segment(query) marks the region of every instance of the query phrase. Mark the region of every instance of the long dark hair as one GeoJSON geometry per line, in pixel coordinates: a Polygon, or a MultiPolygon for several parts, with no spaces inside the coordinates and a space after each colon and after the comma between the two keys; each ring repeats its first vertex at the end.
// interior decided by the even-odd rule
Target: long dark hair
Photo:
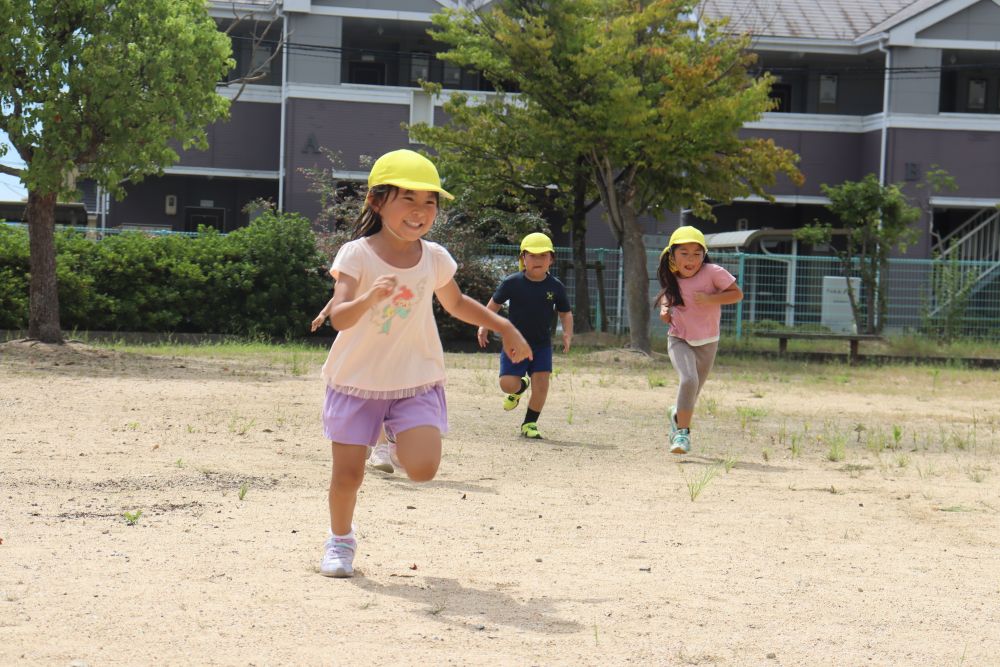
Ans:
{"type": "MultiPolygon", "coordinates": [[[[382,217],[375,209],[375,204],[379,207],[397,196],[401,188],[388,184],[381,184],[370,188],[366,197],[363,209],[354,223],[351,240],[356,240],[360,238],[371,236],[382,230],[382,217]],[[367,201],[370,195],[371,201],[367,201]]],[[[435,191],[435,198],[439,201],[440,195],[435,191]]]]}
{"type": "MultiPolygon", "coordinates": [[[[677,246],[673,246],[661,256],[657,271],[659,281],[661,289],[654,301],[654,306],[658,306],[662,302],[669,306],[683,306],[684,303],[676,274],[670,270],[670,264],[677,246]]],[[[706,250],[703,261],[703,265],[712,263],[706,250]]]]}

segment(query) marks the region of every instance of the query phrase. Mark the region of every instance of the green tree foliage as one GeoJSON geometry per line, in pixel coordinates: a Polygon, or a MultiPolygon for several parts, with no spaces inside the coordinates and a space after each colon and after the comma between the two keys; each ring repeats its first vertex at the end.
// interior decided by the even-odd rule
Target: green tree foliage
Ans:
{"type": "MultiPolygon", "coordinates": [[[[473,207],[503,216],[508,211],[537,211],[550,225],[569,232],[574,257],[575,309],[577,332],[590,331],[590,309],[586,265],[586,246],[587,214],[599,201],[583,155],[574,153],[575,147],[560,134],[552,132],[545,111],[536,105],[522,104],[516,95],[506,94],[498,83],[496,92],[486,98],[460,93],[450,95],[443,105],[449,123],[432,127],[422,123],[408,127],[412,137],[435,151],[435,158],[450,187],[459,193],[467,210],[473,207]]],[[[536,228],[511,229],[502,240],[517,244],[522,236],[536,228]]],[[[424,83],[424,89],[434,95],[441,94],[441,85],[424,83]]],[[[491,232],[497,238],[503,230],[495,228],[491,232]]]]}
{"type": "Polygon", "coordinates": [[[649,276],[639,217],[688,207],[701,217],[711,218],[711,202],[724,203],[752,193],[764,196],[779,172],[801,182],[794,154],[765,139],[740,139],[738,130],[771,108],[769,76],[754,78],[748,73],[755,57],[748,51],[749,37],[736,38],[726,33],[724,24],[693,19],[694,2],[679,0],[498,0],[480,11],[447,11],[434,19],[436,36],[453,47],[444,57],[457,64],[482,71],[490,81],[513,83],[519,93],[519,103],[540,113],[545,133],[558,137],[570,155],[583,155],[593,185],[597,188],[611,228],[623,249],[631,346],[649,352],[649,276]]]}
{"type": "Polygon", "coordinates": [[[61,342],[54,239],[54,209],[57,199],[75,194],[75,177],[91,178],[115,194],[120,194],[124,183],[156,173],[179,158],[171,142],[178,142],[184,147],[207,147],[204,126],[226,116],[229,102],[215,92],[216,85],[232,67],[229,39],[217,30],[203,0],[145,0],[136,3],[113,0],[5,0],[0,6],[0,128],[8,134],[10,145],[0,144],[0,156],[13,148],[27,166],[23,169],[1,167],[4,172],[18,176],[28,190],[31,265],[29,335],[50,342],[61,342]]]}
{"type": "MultiPolygon", "coordinates": [[[[821,185],[821,189],[831,202],[825,207],[837,217],[847,234],[843,248],[835,250],[846,278],[856,274],[860,278],[864,301],[854,292],[851,281],[847,280],[848,294],[858,331],[862,333],[882,333],[888,311],[888,260],[893,249],[898,248],[903,252],[917,239],[919,231],[910,225],[920,217],[920,209],[910,205],[898,184],[882,185],[875,174],[869,174],[860,181],[847,181],[838,186],[821,185]]],[[[813,244],[830,243],[833,237],[833,225],[816,221],[795,233],[799,239],[813,244]]]]}

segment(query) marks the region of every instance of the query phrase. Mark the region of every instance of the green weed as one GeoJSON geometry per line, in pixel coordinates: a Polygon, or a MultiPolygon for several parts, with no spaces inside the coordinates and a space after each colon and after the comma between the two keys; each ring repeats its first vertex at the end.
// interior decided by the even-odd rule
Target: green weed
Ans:
{"type": "Polygon", "coordinates": [[[846,445],[844,436],[840,435],[834,435],[829,442],[829,448],[827,452],[827,459],[832,462],[838,462],[843,460],[846,456],[846,445]]]}
{"type": "Polygon", "coordinates": [[[685,476],[685,480],[690,498],[693,503],[703,490],[716,475],[720,467],[716,465],[703,469],[700,474],[695,474],[690,477],[685,476]]]}
{"type": "Polygon", "coordinates": [[[125,520],[127,525],[132,526],[136,525],[144,512],[140,509],[131,512],[127,511],[122,514],[125,520]]]}

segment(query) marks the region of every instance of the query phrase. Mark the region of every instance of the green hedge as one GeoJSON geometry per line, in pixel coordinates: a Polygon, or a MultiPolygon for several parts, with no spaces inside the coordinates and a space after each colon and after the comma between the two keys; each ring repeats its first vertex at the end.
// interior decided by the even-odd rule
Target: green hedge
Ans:
{"type": "MultiPolygon", "coordinates": [[[[331,281],[326,271],[337,245],[321,237],[319,250],[308,220],[298,215],[264,211],[248,226],[225,236],[207,228],[194,238],[177,235],[151,237],[138,232],[127,232],[96,241],[76,231],[59,231],[56,236],[60,321],[64,330],[207,333],[287,338],[304,336],[312,319],[329,298],[331,281]]],[[[0,329],[25,329],[28,318],[29,249],[27,230],[0,225],[0,329]]],[[[490,262],[474,255],[457,233],[439,240],[456,248],[460,266],[455,278],[463,292],[482,303],[488,301],[504,272],[490,262]]],[[[475,329],[447,315],[435,300],[435,313],[443,340],[474,340],[475,329]]]]}
{"type": "MultiPolygon", "coordinates": [[[[264,212],[250,225],[225,236],[206,229],[196,237],[170,236],[150,237],[140,233],[122,233],[97,242],[76,231],[63,231],[56,234],[57,268],[61,324],[63,329],[215,333],[283,338],[304,334],[312,317],[329,297],[320,269],[326,260],[318,253],[309,222],[299,215],[264,212]]],[[[27,326],[29,261],[27,231],[3,226],[0,230],[0,327],[18,329],[27,326]]]]}

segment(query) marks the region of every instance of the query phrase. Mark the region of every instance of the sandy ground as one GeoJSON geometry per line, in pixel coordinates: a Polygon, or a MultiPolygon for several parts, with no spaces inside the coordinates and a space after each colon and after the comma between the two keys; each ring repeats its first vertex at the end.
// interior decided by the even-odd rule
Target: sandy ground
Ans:
{"type": "Polygon", "coordinates": [[[256,358],[150,357],[78,346],[52,351],[10,342],[0,350],[0,665],[619,665],[998,665],[1000,656],[1000,394],[995,372],[912,367],[883,369],[722,358],[699,404],[692,454],[682,458],[665,453],[665,413],[677,386],[668,362],[615,350],[557,358],[558,375],[540,425],[548,439],[532,443],[516,436],[522,413],[501,411],[493,355],[448,355],[451,429],[438,479],[419,486],[398,475],[370,472],[363,487],[356,518],[360,543],[354,579],[333,581],[316,574],[327,524],[326,495],[331,457],[317,420],[323,388],[316,374],[323,354],[256,358]]]}

